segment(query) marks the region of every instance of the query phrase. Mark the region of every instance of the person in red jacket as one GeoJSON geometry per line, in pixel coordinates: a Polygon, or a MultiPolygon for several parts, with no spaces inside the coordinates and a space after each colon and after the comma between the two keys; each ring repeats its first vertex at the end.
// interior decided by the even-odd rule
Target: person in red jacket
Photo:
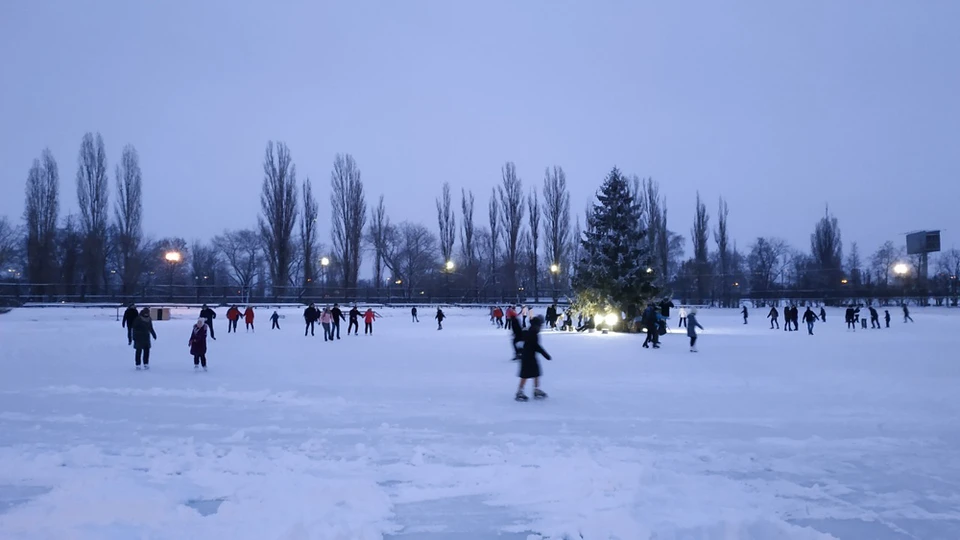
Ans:
{"type": "Polygon", "coordinates": [[[494,310],[494,315],[497,328],[503,328],[504,324],[503,318],[504,314],[503,309],[497,306],[494,310]]]}
{"type": "Polygon", "coordinates": [[[227,311],[226,315],[228,322],[228,333],[232,332],[236,333],[238,323],[241,313],[238,307],[234,305],[227,311]]]}
{"type": "Polygon", "coordinates": [[[244,317],[246,326],[246,330],[248,331],[254,330],[254,321],[255,315],[252,306],[248,306],[244,312],[244,317]]]}
{"type": "Polygon", "coordinates": [[[373,335],[373,323],[375,319],[379,317],[379,314],[372,310],[372,308],[368,308],[364,314],[365,328],[365,335],[373,335]]]}

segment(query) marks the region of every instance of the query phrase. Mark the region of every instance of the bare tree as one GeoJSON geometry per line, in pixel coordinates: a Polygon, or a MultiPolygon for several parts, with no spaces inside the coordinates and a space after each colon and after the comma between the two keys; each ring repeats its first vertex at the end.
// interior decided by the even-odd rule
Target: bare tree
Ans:
{"type": "Polygon", "coordinates": [[[766,293],[774,289],[776,285],[776,280],[782,259],[786,253],[787,247],[784,241],[774,238],[767,238],[759,237],[754,243],[747,258],[747,262],[751,276],[751,285],[753,290],[766,293]]]}
{"type": "Polygon", "coordinates": [[[377,207],[372,212],[372,217],[371,224],[369,228],[368,238],[369,244],[373,247],[375,256],[374,261],[374,280],[376,288],[378,292],[384,281],[384,276],[383,272],[385,264],[384,260],[386,247],[387,234],[389,226],[389,219],[386,214],[383,195],[380,195],[377,207]]]}
{"type": "Polygon", "coordinates": [[[248,289],[252,287],[258,271],[262,267],[261,260],[261,250],[262,242],[257,232],[247,229],[227,231],[213,239],[213,244],[226,262],[235,284],[244,289],[248,289]]]}
{"type": "MultiPolygon", "coordinates": [[[[560,167],[554,166],[552,170],[547,169],[545,174],[543,190],[544,194],[544,208],[546,251],[552,265],[557,265],[559,272],[551,272],[551,277],[553,281],[553,301],[558,301],[559,276],[560,272],[568,275],[570,266],[567,257],[571,240],[570,235],[570,195],[568,190],[564,170],[560,167]]],[[[579,244],[579,240],[575,239],[575,243],[579,244]]]]}
{"type": "Polygon", "coordinates": [[[541,216],[539,200],[536,188],[532,188],[527,200],[529,221],[529,239],[528,251],[530,259],[531,275],[533,280],[535,301],[539,302],[539,273],[540,269],[539,256],[540,220],[541,216]]]}
{"type": "Polygon", "coordinates": [[[63,226],[56,231],[56,246],[57,260],[55,264],[59,270],[59,281],[62,288],[62,293],[69,296],[79,294],[81,276],[83,235],[78,225],[78,220],[75,215],[68,215],[64,220],[63,226]]]}
{"type": "Polygon", "coordinates": [[[303,212],[300,229],[300,238],[302,259],[303,285],[308,290],[316,280],[316,264],[317,235],[318,203],[312,192],[312,182],[307,177],[302,184],[302,194],[303,212]]]}
{"type": "Polygon", "coordinates": [[[495,187],[492,191],[488,211],[490,231],[489,241],[491,242],[489,250],[490,252],[490,279],[496,287],[498,274],[498,254],[500,234],[500,230],[499,205],[497,201],[497,192],[495,187]]]}
{"type": "Polygon", "coordinates": [[[56,279],[58,234],[57,227],[59,211],[59,176],[57,163],[49,149],[45,149],[39,159],[35,159],[29,172],[26,184],[25,208],[23,217],[26,229],[26,267],[28,279],[32,282],[42,284],[41,292],[47,292],[46,285],[51,283],[56,279]]]}
{"type": "Polygon", "coordinates": [[[262,240],[275,295],[291,284],[290,273],[293,256],[293,234],[296,224],[298,211],[296,170],[287,144],[268,141],[263,162],[264,176],[261,194],[261,215],[258,220],[260,235],[262,240]]]}
{"type": "Polygon", "coordinates": [[[817,223],[814,231],[811,235],[811,261],[817,271],[816,286],[823,290],[835,289],[840,286],[843,272],[842,267],[842,243],[841,232],[836,218],[830,215],[828,208],[824,216],[817,223]]]}
{"type": "Polygon", "coordinates": [[[105,270],[107,257],[106,250],[108,219],[108,173],[106,155],[103,139],[100,134],[86,133],[82,140],[78,160],[78,169],[76,177],[81,228],[83,235],[83,260],[84,282],[89,293],[98,294],[106,284],[105,270]]]}
{"type": "Polygon", "coordinates": [[[334,168],[331,177],[331,198],[333,227],[332,232],[333,247],[336,259],[339,261],[344,288],[353,289],[357,288],[359,269],[362,259],[361,246],[362,236],[366,223],[366,204],[360,170],[350,154],[335,156],[334,168]]]}
{"type": "Polygon", "coordinates": [[[698,192],[696,198],[696,208],[694,224],[691,230],[691,238],[693,246],[697,286],[698,302],[703,303],[706,299],[709,288],[708,282],[710,274],[708,249],[709,227],[709,218],[705,206],[701,200],[698,192]]]}
{"type": "Polygon", "coordinates": [[[412,291],[418,287],[422,280],[437,269],[437,238],[423,225],[407,222],[403,222],[396,226],[387,226],[386,235],[385,264],[395,277],[401,281],[405,289],[412,291]]]}
{"type": "Polygon", "coordinates": [[[729,307],[730,300],[729,295],[729,288],[731,280],[731,272],[728,229],[727,224],[729,209],[727,202],[721,197],[719,203],[717,218],[717,227],[714,233],[714,237],[717,247],[717,257],[718,269],[721,285],[720,290],[722,306],[729,307]]]}
{"type": "Polygon", "coordinates": [[[871,268],[877,280],[878,284],[882,284],[886,288],[889,284],[890,274],[894,265],[902,255],[902,250],[897,248],[892,241],[886,241],[871,257],[871,268]]]}
{"type": "Polygon", "coordinates": [[[439,230],[439,242],[441,254],[444,262],[452,261],[453,255],[453,251],[456,235],[456,222],[451,200],[450,186],[448,182],[444,182],[441,197],[436,200],[437,211],[439,230]]]}
{"type": "Polygon", "coordinates": [[[18,250],[18,244],[21,242],[20,233],[17,228],[13,226],[6,216],[0,216],[0,272],[6,271],[7,267],[13,260],[18,250]]]}
{"type": "Polygon", "coordinates": [[[862,260],[859,252],[859,248],[857,242],[852,242],[847,259],[847,269],[850,277],[849,282],[854,285],[859,286],[863,283],[862,260]]]}
{"type": "Polygon", "coordinates": [[[471,190],[468,195],[468,192],[462,188],[461,209],[462,213],[461,240],[461,256],[465,263],[465,267],[464,272],[470,279],[471,284],[477,289],[478,283],[477,247],[474,242],[475,235],[474,228],[474,196],[471,190]]]}
{"type": "Polygon", "coordinates": [[[137,150],[131,145],[126,145],[123,150],[120,162],[115,169],[115,177],[117,192],[117,200],[115,208],[115,214],[117,233],[117,259],[121,281],[122,295],[127,296],[134,292],[140,275],[142,263],[141,256],[142,234],[142,177],[137,150]]]}
{"type": "Polygon", "coordinates": [[[199,240],[195,240],[190,249],[190,256],[191,269],[196,289],[197,298],[199,299],[203,291],[210,288],[216,281],[218,264],[217,249],[212,245],[199,240]]]}
{"type": "Polygon", "coordinates": [[[523,223],[524,213],[522,182],[516,175],[515,166],[512,162],[507,162],[502,168],[502,185],[498,187],[498,192],[503,222],[505,228],[504,243],[506,258],[506,268],[507,286],[511,295],[515,295],[517,291],[517,260],[519,251],[518,246],[523,223]]]}

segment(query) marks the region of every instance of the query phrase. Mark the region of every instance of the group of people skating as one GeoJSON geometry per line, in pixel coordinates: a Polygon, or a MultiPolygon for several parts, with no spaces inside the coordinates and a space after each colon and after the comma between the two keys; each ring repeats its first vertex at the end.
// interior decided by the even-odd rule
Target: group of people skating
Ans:
{"type": "MultiPolygon", "coordinates": [[[[867,306],[869,317],[861,316],[862,307],[856,305],[850,305],[845,309],[844,318],[847,329],[855,331],[859,325],[863,329],[868,329],[868,321],[871,329],[890,328],[891,316],[889,310],[884,310],[884,325],[881,325],[879,310],[872,306],[867,306]]],[[[826,323],[827,317],[826,309],[821,306],[818,314],[808,305],[801,319],[807,326],[808,334],[813,335],[814,326],[817,321],[826,323]]],[[[784,331],[797,331],[799,327],[799,309],[795,304],[784,307],[784,331]]],[[[770,310],[767,317],[770,321],[770,329],[780,329],[779,319],[781,314],[775,305],[770,310]]],[[[913,322],[908,306],[902,305],[904,322],[913,322]]],[[[746,325],[746,314],[744,318],[746,325]]]]}
{"type": "Polygon", "coordinates": [[[347,335],[359,335],[359,321],[362,316],[364,323],[364,335],[373,335],[373,323],[382,316],[371,308],[362,313],[355,304],[345,316],[338,303],[331,307],[317,308],[312,302],[303,312],[305,327],[304,336],[314,336],[316,323],[320,323],[323,333],[324,341],[332,341],[341,339],[341,322],[349,320],[347,335]]]}

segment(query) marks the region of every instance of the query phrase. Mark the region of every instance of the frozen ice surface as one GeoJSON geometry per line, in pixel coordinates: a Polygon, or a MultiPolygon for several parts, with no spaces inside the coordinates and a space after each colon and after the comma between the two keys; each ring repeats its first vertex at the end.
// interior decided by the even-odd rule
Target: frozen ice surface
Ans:
{"type": "Polygon", "coordinates": [[[194,373],[186,342],[197,310],[175,310],[175,320],[155,323],[158,335],[149,372],[138,372],[113,309],[18,309],[0,316],[0,539],[172,539],[205,538],[302,540],[331,539],[643,539],[672,540],[787,539],[954,540],[960,537],[960,333],[960,310],[915,310],[916,324],[904,325],[896,315],[891,329],[845,332],[838,309],[811,335],[769,330],[759,315],[745,327],[735,311],[702,310],[699,321],[708,329],[691,355],[683,334],[667,335],[663,350],[641,350],[639,336],[544,334],[542,343],[555,359],[544,363],[546,402],[515,403],[516,371],[506,333],[492,328],[481,310],[449,309],[442,333],[429,321],[433,311],[421,307],[421,324],[411,323],[406,310],[382,309],[374,337],[345,335],[333,344],[304,336],[299,310],[283,310],[282,331],[269,331],[268,309],[259,310],[256,333],[227,334],[222,308],[216,323],[218,341],[209,341],[209,373],[194,373]]]}

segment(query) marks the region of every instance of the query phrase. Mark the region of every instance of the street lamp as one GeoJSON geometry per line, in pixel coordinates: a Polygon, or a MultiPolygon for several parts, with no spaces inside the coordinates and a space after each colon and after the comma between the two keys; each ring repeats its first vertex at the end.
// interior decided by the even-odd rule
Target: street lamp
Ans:
{"type": "Polygon", "coordinates": [[[558,264],[555,263],[551,265],[550,268],[551,273],[556,274],[558,274],[560,269],[558,264]]]}
{"type": "Polygon", "coordinates": [[[894,274],[902,278],[906,276],[909,272],[909,266],[905,263],[900,263],[894,264],[893,269],[894,274]]]}
{"type": "Polygon", "coordinates": [[[452,260],[448,260],[445,264],[445,268],[447,272],[451,272],[455,269],[455,264],[452,260]]]}
{"type": "Polygon", "coordinates": [[[320,259],[321,268],[322,272],[323,286],[323,290],[322,292],[324,297],[326,297],[327,277],[327,268],[330,263],[330,259],[325,256],[320,259]]]}
{"type": "Polygon", "coordinates": [[[173,302],[174,293],[173,292],[175,268],[176,264],[180,263],[182,259],[182,254],[176,250],[166,251],[164,258],[170,265],[170,301],[173,302]]]}

